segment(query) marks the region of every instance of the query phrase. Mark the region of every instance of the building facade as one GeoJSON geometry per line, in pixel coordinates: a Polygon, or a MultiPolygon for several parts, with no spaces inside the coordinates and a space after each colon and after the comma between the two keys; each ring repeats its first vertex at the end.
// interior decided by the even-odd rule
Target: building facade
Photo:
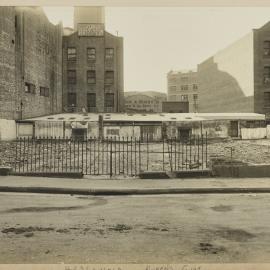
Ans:
{"type": "Polygon", "coordinates": [[[179,72],[171,71],[167,74],[167,85],[168,101],[188,102],[189,104],[189,111],[192,112],[198,112],[199,107],[198,100],[198,83],[197,72],[193,71],[185,72],[177,71],[179,72]]]}
{"type": "Polygon", "coordinates": [[[0,31],[1,35],[0,52],[0,68],[1,72],[0,89],[0,118],[9,119],[18,119],[62,112],[62,24],[54,25],[50,23],[42,9],[38,7],[0,7],[0,31]]]}
{"type": "Polygon", "coordinates": [[[166,101],[162,103],[162,112],[169,113],[189,113],[189,102],[187,101],[166,101]]]}
{"type": "Polygon", "coordinates": [[[199,112],[254,112],[268,115],[270,112],[270,22],[258,29],[255,29],[245,36],[198,65],[198,78],[200,97],[200,101],[199,112]]]}
{"type": "MultiPolygon", "coordinates": [[[[82,20],[77,16],[75,21],[77,31],[64,31],[68,34],[63,37],[63,107],[65,112],[78,112],[82,111],[93,112],[120,112],[124,110],[123,77],[123,38],[111,34],[105,31],[105,26],[100,21],[99,16],[96,24],[92,21],[88,23],[83,15],[82,20]]],[[[74,12],[79,14],[79,10],[74,12]]]]}
{"type": "Polygon", "coordinates": [[[128,112],[138,112],[147,113],[151,112],[155,113],[162,112],[162,102],[166,101],[167,98],[165,93],[156,92],[152,91],[146,91],[144,92],[125,92],[125,111],[128,112]]]}

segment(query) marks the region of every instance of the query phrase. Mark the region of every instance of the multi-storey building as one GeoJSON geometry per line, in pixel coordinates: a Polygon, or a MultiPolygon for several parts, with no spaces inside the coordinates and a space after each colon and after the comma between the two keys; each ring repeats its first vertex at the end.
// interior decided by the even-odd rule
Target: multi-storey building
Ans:
{"type": "Polygon", "coordinates": [[[0,7],[0,118],[11,119],[19,119],[61,112],[62,107],[62,24],[54,25],[50,23],[42,9],[38,7],[0,7]]]}
{"type": "Polygon", "coordinates": [[[270,114],[270,22],[260,28],[254,30],[245,36],[198,65],[198,77],[200,101],[199,112],[253,112],[266,114],[270,114]]]}
{"type": "MultiPolygon", "coordinates": [[[[120,112],[124,110],[123,77],[123,38],[111,34],[105,31],[104,18],[104,9],[101,7],[95,7],[95,16],[86,16],[88,8],[82,7],[75,7],[75,21],[74,31],[67,29],[63,38],[63,105],[64,111],[74,112],[72,111],[105,112],[120,112]]],[[[92,10],[89,7],[89,12],[92,10]]]]}
{"type": "Polygon", "coordinates": [[[167,74],[168,99],[168,101],[173,101],[188,102],[189,104],[189,112],[198,112],[199,105],[198,104],[198,87],[197,72],[193,71],[184,72],[178,71],[179,72],[171,71],[167,74]]]}
{"type": "Polygon", "coordinates": [[[149,112],[153,112],[157,113],[158,112],[162,112],[162,102],[167,100],[166,95],[167,94],[153,91],[135,92],[131,91],[133,92],[125,92],[125,111],[128,112],[145,112],[143,113],[149,112]]]}

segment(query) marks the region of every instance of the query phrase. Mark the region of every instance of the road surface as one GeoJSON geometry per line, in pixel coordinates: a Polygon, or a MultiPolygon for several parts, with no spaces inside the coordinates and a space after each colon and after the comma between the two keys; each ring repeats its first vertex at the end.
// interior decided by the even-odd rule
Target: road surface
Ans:
{"type": "Polygon", "coordinates": [[[132,263],[270,263],[270,194],[232,194],[188,195],[99,197],[60,195],[0,193],[0,263],[132,263]]]}

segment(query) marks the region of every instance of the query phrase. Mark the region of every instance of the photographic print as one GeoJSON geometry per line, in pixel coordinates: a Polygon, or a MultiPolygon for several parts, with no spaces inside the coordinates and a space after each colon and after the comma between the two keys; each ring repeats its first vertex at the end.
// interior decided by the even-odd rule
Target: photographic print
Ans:
{"type": "Polygon", "coordinates": [[[16,263],[22,267],[52,264],[69,270],[100,269],[192,270],[221,269],[268,269],[270,260],[270,61],[270,6],[266,3],[233,3],[201,1],[144,1],[47,1],[8,3],[0,5],[0,262],[0,270],[16,263]]]}

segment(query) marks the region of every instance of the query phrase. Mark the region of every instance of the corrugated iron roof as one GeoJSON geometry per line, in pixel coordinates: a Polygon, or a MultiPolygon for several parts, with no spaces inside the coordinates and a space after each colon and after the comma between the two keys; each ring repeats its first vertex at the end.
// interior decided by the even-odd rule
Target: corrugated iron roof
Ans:
{"type": "Polygon", "coordinates": [[[82,121],[95,122],[99,120],[99,115],[103,115],[103,120],[107,122],[157,122],[185,122],[196,121],[219,120],[265,120],[265,115],[261,114],[251,113],[154,113],[150,114],[129,113],[100,113],[102,114],[94,113],[83,114],[75,113],[62,113],[64,114],[59,114],[39,117],[27,119],[27,120],[32,121],[82,121]]]}

